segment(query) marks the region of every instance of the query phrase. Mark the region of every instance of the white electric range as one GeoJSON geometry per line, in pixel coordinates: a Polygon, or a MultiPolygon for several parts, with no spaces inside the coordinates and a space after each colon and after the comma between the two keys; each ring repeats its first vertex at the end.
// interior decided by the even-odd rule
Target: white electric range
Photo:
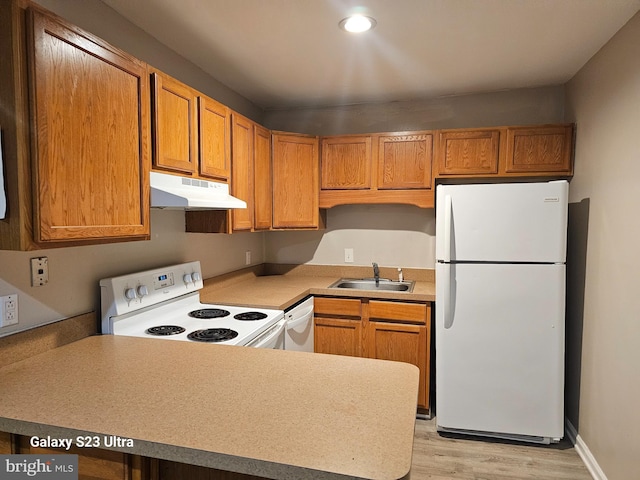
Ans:
{"type": "Polygon", "coordinates": [[[278,310],[200,303],[199,292],[203,287],[200,262],[196,261],[100,280],[102,319],[102,333],[168,340],[186,341],[268,348],[283,348],[285,320],[283,311],[278,310]]]}

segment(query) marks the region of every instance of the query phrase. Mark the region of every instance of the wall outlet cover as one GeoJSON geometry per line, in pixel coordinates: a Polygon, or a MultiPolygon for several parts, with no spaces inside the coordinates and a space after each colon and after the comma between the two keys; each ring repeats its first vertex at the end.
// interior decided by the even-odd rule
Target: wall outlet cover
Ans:
{"type": "Polygon", "coordinates": [[[36,257],[31,259],[31,282],[34,287],[38,286],[42,286],[47,284],[49,279],[48,262],[48,257],[36,257]]]}

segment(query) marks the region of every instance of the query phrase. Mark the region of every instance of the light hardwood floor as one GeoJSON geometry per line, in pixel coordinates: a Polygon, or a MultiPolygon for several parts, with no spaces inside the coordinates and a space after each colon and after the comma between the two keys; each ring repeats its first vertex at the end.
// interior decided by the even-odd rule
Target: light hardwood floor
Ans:
{"type": "Polygon", "coordinates": [[[551,480],[593,480],[572,444],[566,438],[557,444],[548,446],[531,445],[492,439],[479,439],[457,435],[442,436],[436,433],[435,418],[430,420],[417,420],[415,432],[411,480],[418,480],[551,480]]]}

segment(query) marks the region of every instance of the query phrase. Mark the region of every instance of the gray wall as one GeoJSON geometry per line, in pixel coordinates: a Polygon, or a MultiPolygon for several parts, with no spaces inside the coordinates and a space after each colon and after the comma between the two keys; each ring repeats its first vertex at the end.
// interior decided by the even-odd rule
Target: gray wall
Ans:
{"type": "Polygon", "coordinates": [[[640,416],[638,408],[640,404],[640,304],[637,291],[639,285],[640,259],[638,252],[640,197],[638,182],[640,174],[640,14],[636,14],[585,66],[567,85],[567,120],[577,122],[575,174],[569,191],[573,205],[570,235],[571,240],[568,261],[570,279],[568,303],[567,333],[573,344],[583,348],[568,350],[567,376],[574,381],[568,384],[568,415],[609,480],[624,480],[638,477],[640,469],[640,416]]]}
{"type": "Polygon", "coordinates": [[[563,108],[564,92],[562,86],[525,89],[470,95],[451,96],[407,102],[395,102],[379,104],[366,104],[320,108],[303,108],[287,110],[269,110],[264,113],[264,125],[272,129],[320,135],[385,132],[412,130],[554,123],[563,122],[563,108]]]}

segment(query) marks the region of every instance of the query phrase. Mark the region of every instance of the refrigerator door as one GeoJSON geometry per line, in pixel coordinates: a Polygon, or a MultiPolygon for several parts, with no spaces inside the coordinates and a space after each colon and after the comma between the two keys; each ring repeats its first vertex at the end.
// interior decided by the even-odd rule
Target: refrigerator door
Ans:
{"type": "Polygon", "coordinates": [[[468,264],[436,264],[436,419],[439,430],[485,432],[491,436],[514,438],[525,435],[531,441],[546,443],[551,439],[560,439],[563,435],[564,330],[565,265],[468,264]]]}
{"type": "Polygon", "coordinates": [[[566,258],[566,243],[568,196],[568,181],[554,181],[541,183],[456,185],[441,185],[437,186],[436,219],[436,260],[507,262],[535,262],[564,263],[566,258]]]}

